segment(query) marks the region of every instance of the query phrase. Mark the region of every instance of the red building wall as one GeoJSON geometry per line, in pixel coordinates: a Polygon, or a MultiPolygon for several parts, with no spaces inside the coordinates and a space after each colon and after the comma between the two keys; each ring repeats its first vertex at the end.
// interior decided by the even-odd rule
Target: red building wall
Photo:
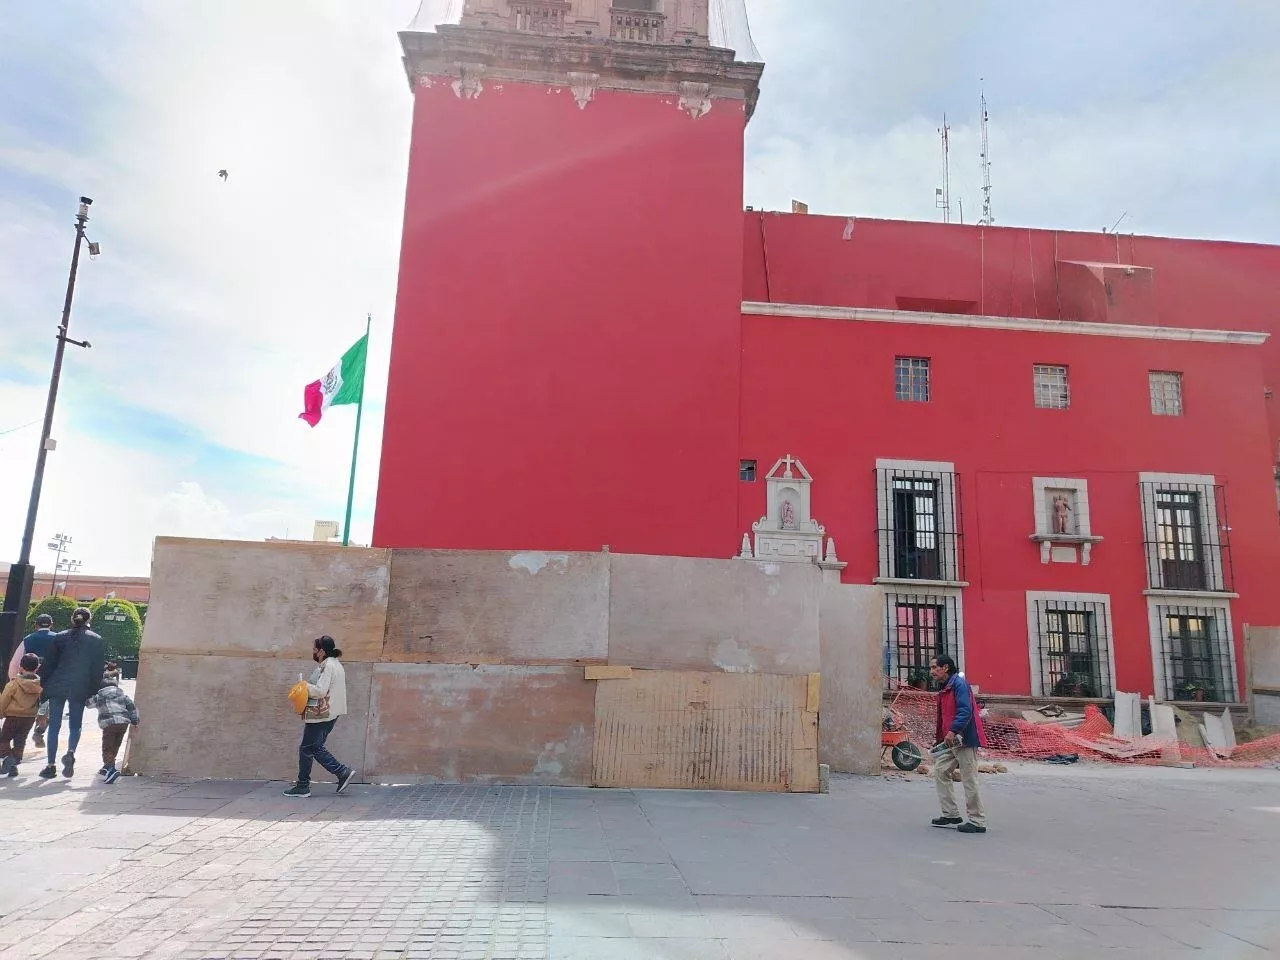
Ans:
{"type": "Polygon", "coordinates": [[[478,99],[460,99],[445,80],[417,87],[397,307],[374,543],[394,547],[598,550],[723,557],[735,543],[742,239],[743,103],[725,99],[696,121],[667,96],[602,90],[581,110],[569,90],[522,83],[490,84],[478,99]],[[663,478],[678,478],[679,496],[663,478]]]}
{"type": "MultiPolygon", "coordinates": [[[[953,461],[961,480],[968,587],[962,594],[968,675],[991,692],[1026,693],[1030,685],[1025,593],[1032,590],[1110,594],[1118,688],[1151,693],[1153,682],[1139,472],[1211,474],[1225,487],[1236,589],[1241,597],[1230,605],[1238,654],[1243,623],[1280,623],[1280,600],[1270,585],[1280,567],[1280,533],[1272,468],[1277,436],[1269,385],[1280,381],[1275,339],[1262,346],[746,315],[744,322],[743,456],[767,466],[787,451],[801,458],[815,478],[813,512],[841,548],[845,582],[869,582],[877,575],[876,458],[953,461]],[[1088,566],[1041,563],[1034,533],[1032,477],[1087,478],[1094,534],[1103,537],[1088,566]],[[932,358],[933,400],[926,404],[894,400],[894,359],[901,355],[932,358]],[[1072,396],[1070,410],[1035,408],[1031,367],[1039,362],[1069,366],[1072,396]],[[1185,416],[1152,415],[1146,375],[1154,369],[1183,372],[1185,416]]],[[[1155,267],[1153,296],[1120,301],[1126,313],[1112,322],[1241,330],[1271,329],[1274,277],[1280,274],[1280,249],[1245,245],[911,223],[748,213],[744,264],[746,300],[1062,319],[1081,319],[1058,309],[1054,258],[1115,259],[1117,241],[1123,261],[1155,267]]],[[[763,486],[741,484],[739,526],[744,529],[763,512],[763,486]]]]}
{"type": "MultiPolygon", "coordinates": [[[[743,456],[767,466],[784,453],[795,453],[814,477],[813,513],[839,545],[845,582],[869,583],[877,576],[876,459],[952,461],[959,475],[968,587],[962,592],[967,674],[991,692],[1026,693],[1030,688],[1025,593],[1031,591],[1110,593],[1118,688],[1152,692],[1152,662],[1147,621],[1145,552],[1138,472],[1213,474],[1225,486],[1238,600],[1232,604],[1237,642],[1242,622],[1280,623],[1280,603],[1270,585],[1280,565],[1280,534],[1267,449],[1267,422],[1260,394],[1262,355],[1258,346],[1102,339],[1079,336],[750,316],[744,318],[743,456]],[[1105,540],[1093,548],[1090,566],[1042,562],[1035,532],[1032,477],[1077,477],[1088,480],[1092,531],[1105,540]],[[900,355],[930,357],[933,371],[933,399],[927,404],[894,400],[894,359],[900,355]],[[1183,370],[1188,409],[1184,418],[1151,415],[1146,373],[1153,369],[1183,370]],[[1036,362],[1068,365],[1073,399],[1067,411],[1034,407],[1031,369],[1036,362]]],[[[764,484],[740,484],[739,527],[745,531],[764,511],[764,484]]]]}

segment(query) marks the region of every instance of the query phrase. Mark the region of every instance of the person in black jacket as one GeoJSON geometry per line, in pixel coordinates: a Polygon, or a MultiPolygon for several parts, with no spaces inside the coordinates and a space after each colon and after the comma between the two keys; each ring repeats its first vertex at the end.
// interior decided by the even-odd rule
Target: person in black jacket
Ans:
{"type": "Polygon", "coordinates": [[[69,778],[74,774],[75,752],[80,740],[85,703],[100,688],[105,662],[105,646],[102,637],[90,629],[91,615],[88,609],[81,607],[72,612],[72,629],[60,633],[56,636],[38,672],[49,704],[49,722],[46,735],[48,764],[39,775],[42,779],[53,779],[57,773],[55,764],[64,709],[69,713],[70,729],[67,752],[62,759],[64,777],[69,778]]]}

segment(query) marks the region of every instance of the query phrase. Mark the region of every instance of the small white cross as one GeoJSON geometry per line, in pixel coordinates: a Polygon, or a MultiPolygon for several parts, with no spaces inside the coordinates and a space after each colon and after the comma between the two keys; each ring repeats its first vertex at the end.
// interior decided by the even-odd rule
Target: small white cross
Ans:
{"type": "Polygon", "coordinates": [[[785,466],[784,478],[793,478],[792,466],[796,462],[792,456],[789,454],[784,457],[783,462],[785,466]]]}

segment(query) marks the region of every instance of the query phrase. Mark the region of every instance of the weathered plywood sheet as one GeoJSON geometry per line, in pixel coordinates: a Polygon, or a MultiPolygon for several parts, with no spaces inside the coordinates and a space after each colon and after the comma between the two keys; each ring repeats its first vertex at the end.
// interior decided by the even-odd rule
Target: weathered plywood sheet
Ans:
{"type": "Polygon", "coordinates": [[[266,543],[158,538],[154,547],[150,601],[143,648],[158,652],[271,657],[296,655],[308,659],[314,637],[327,634],[337,639],[346,663],[377,660],[381,654],[386,618],[390,572],[390,551],[323,544],[266,543]]]}
{"type": "Polygon", "coordinates": [[[540,664],[596,660],[602,662],[607,654],[609,574],[607,555],[397,550],[393,552],[387,636],[383,659],[393,662],[502,663],[540,664]]]}
{"type": "Polygon", "coordinates": [[[591,767],[595,684],[585,681],[582,667],[476,666],[445,664],[380,664],[375,668],[367,754],[367,777],[373,782],[457,782],[522,784],[589,785],[591,767]]]}
{"type": "Polygon", "coordinates": [[[817,715],[806,711],[809,677],[655,671],[636,671],[631,680],[601,680],[596,685],[596,721],[593,783],[602,787],[723,789],[728,790],[815,792],[817,788],[817,715]]]}
{"type": "Polygon", "coordinates": [[[813,564],[748,562],[648,556],[616,555],[610,556],[609,662],[651,669],[720,671],[790,675],[819,671],[818,614],[822,572],[813,564]]]}
{"type": "Polygon", "coordinates": [[[822,666],[821,691],[820,760],[836,772],[876,776],[880,770],[883,667],[882,659],[884,603],[882,587],[826,583],[823,588],[819,623],[822,666]]]}
{"type": "MultiPolygon", "coordinates": [[[[142,775],[227,779],[295,780],[297,773],[298,751],[304,725],[285,698],[291,685],[314,666],[309,660],[157,654],[143,650],[135,695],[142,721],[135,732],[130,764],[142,775]]],[[[327,744],[332,753],[343,762],[363,771],[371,672],[370,664],[345,663],[349,714],[337,722],[327,744]]],[[[332,782],[332,778],[316,764],[312,779],[317,783],[332,782]]]]}

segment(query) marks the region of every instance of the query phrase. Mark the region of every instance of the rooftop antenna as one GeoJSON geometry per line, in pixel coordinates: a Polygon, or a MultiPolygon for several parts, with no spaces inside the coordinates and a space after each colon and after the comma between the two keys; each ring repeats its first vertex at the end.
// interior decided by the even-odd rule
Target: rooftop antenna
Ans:
{"type": "Polygon", "coordinates": [[[951,223],[950,177],[949,160],[949,133],[950,129],[944,112],[943,125],[939,131],[942,140],[944,160],[943,179],[943,186],[935,190],[936,205],[942,210],[942,222],[951,223]]]}
{"type": "Polygon", "coordinates": [[[992,211],[991,196],[992,189],[990,172],[991,168],[989,148],[989,119],[988,106],[983,89],[981,96],[981,163],[983,179],[983,208],[982,217],[978,220],[979,225],[993,225],[995,221],[992,211]]]}
{"type": "Polygon", "coordinates": [[[1104,227],[1102,232],[1105,234],[1108,233],[1115,233],[1120,224],[1128,217],[1128,212],[1126,209],[1121,216],[1109,229],[1104,227]]]}

